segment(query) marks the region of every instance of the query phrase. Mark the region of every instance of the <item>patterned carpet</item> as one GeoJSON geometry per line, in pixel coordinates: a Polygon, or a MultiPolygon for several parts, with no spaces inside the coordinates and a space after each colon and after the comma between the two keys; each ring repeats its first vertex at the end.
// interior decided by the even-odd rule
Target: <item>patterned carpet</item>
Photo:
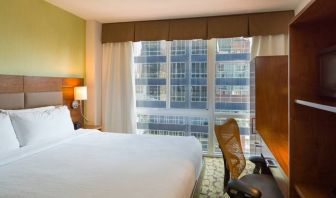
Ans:
{"type": "MultiPolygon", "coordinates": [[[[198,194],[193,197],[206,198],[228,198],[229,196],[223,192],[224,170],[223,158],[214,158],[206,157],[205,156],[204,161],[206,165],[206,168],[203,179],[199,194],[198,194]]],[[[244,171],[241,176],[252,173],[254,166],[250,161],[247,161],[246,167],[244,171]]]]}

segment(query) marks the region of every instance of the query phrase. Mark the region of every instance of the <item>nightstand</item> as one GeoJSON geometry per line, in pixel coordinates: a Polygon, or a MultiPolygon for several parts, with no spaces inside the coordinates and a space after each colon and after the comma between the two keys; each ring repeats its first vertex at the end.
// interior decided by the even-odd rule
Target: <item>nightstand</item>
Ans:
{"type": "Polygon", "coordinates": [[[89,125],[85,124],[82,128],[87,129],[91,129],[102,130],[102,126],[100,125],[89,125]]]}

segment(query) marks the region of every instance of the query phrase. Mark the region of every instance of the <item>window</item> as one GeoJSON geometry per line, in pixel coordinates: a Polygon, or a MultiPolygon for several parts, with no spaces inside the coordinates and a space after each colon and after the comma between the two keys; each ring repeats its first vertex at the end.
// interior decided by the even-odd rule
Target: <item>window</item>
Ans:
{"type": "Polygon", "coordinates": [[[238,37],[239,38],[237,38],[217,39],[217,54],[249,54],[250,52],[250,42],[247,42],[247,39],[243,39],[238,37]]]}
{"type": "Polygon", "coordinates": [[[233,117],[238,120],[244,149],[249,149],[249,74],[250,45],[251,39],[247,38],[229,38],[227,39],[195,40],[165,41],[147,41],[134,43],[134,61],[137,66],[136,71],[136,94],[137,116],[137,129],[139,133],[158,135],[187,136],[194,136],[201,142],[204,153],[213,154],[220,154],[214,133],[214,125],[221,123],[228,118],[233,117]],[[215,56],[209,56],[207,52],[211,52],[215,56]]]}
{"type": "Polygon", "coordinates": [[[245,86],[235,85],[218,85],[216,88],[216,93],[215,91],[216,97],[216,102],[225,103],[225,102],[236,103],[248,103],[249,101],[249,87],[245,86]]]}
{"type": "Polygon", "coordinates": [[[216,65],[216,78],[248,78],[249,76],[249,63],[245,61],[246,62],[232,62],[222,61],[218,61],[216,65]]]}
{"type": "Polygon", "coordinates": [[[136,96],[137,100],[157,101],[161,100],[165,100],[166,96],[166,93],[165,86],[149,85],[151,86],[137,85],[136,88],[136,96]]]}
{"type": "Polygon", "coordinates": [[[172,44],[171,51],[171,55],[184,55],[186,54],[187,46],[187,41],[179,40],[177,41],[173,41],[172,44]]]}
{"type": "Polygon", "coordinates": [[[172,63],[171,64],[171,78],[174,79],[181,79],[185,78],[186,68],[186,63],[182,62],[174,62],[172,63]]]}
{"type": "Polygon", "coordinates": [[[207,41],[203,40],[193,40],[192,43],[192,49],[191,54],[194,55],[202,55],[207,54],[207,41]]]}
{"type": "Polygon", "coordinates": [[[144,130],[144,134],[159,135],[163,135],[178,136],[186,136],[186,135],[185,131],[177,131],[161,130],[144,130]]]}
{"type": "Polygon", "coordinates": [[[195,102],[202,102],[207,101],[207,87],[205,86],[192,86],[192,101],[195,102]]]}
{"type": "Polygon", "coordinates": [[[166,65],[161,63],[152,63],[150,64],[138,64],[137,66],[137,70],[139,71],[137,74],[137,78],[165,78],[166,76],[166,65]]]}
{"type": "Polygon", "coordinates": [[[191,77],[194,78],[207,78],[207,67],[206,62],[193,62],[192,65],[192,70],[191,77]]]}
{"type": "Polygon", "coordinates": [[[141,55],[144,56],[160,56],[164,54],[165,54],[164,48],[162,48],[162,46],[161,41],[145,41],[141,43],[143,44],[142,45],[143,49],[141,49],[141,55]]]}
{"type": "Polygon", "coordinates": [[[185,100],[185,86],[181,85],[172,85],[171,88],[171,101],[178,102],[184,102],[185,100]]]}
{"type": "Polygon", "coordinates": [[[191,119],[191,125],[200,126],[207,126],[208,124],[208,120],[200,117],[195,117],[191,119]]]}
{"type": "MultiPolygon", "coordinates": [[[[216,42],[217,49],[216,50],[216,58],[215,63],[216,67],[215,82],[215,123],[219,124],[223,123],[226,119],[231,117],[237,119],[240,130],[242,143],[245,152],[249,152],[249,132],[250,118],[249,111],[249,81],[250,83],[249,74],[250,67],[249,66],[251,45],[251,40],[247,38],[230,38],[226,39],[217,39],[216,42]]],[[[220,153],[216,140],[214,141],[215,148],[214,153],[220,153]]]]}

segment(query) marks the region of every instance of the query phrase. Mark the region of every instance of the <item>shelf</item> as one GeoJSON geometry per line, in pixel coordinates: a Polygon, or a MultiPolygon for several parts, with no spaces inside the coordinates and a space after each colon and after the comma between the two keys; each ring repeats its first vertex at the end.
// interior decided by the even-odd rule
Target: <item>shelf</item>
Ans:
{"type": "Polygon", "coordinates": [[[295,103],[306,106],[322,110],[330,112],[336,113],[336,107],[332,106],[325,105],[317,103],[309,102],[310,101],[299,100],[295,100],[295,103]]]}

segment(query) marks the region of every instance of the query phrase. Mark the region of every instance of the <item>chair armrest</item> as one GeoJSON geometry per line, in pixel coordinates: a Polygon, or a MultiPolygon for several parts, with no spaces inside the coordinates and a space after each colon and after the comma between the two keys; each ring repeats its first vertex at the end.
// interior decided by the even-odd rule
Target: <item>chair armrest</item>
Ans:
{"type": "Polygon", "coordinates": [[[270,172],[267,166],[265,159],[261,156],[251,156],[249,157],[249,161],[250,161],[255,164],[255,167],[253,171],[254,174],[270,174],[270,172]]]}
{"type": "Polygon", "coordinates": [[[258,164],[256,163],[261,164],[266,164],[265,159],[261,156],[250,156],[249,159],[249,161],[253,162],[254,164],[258,164]]]}
{"type": "Polygon", "coordinates": [[[245,197],[260,198],[261,196],[261,192],[257,189],[250,185],[242,181],[236,179],[232,179],[228,184],[227,193],[228,193],[230,197],[245,197]]]}

